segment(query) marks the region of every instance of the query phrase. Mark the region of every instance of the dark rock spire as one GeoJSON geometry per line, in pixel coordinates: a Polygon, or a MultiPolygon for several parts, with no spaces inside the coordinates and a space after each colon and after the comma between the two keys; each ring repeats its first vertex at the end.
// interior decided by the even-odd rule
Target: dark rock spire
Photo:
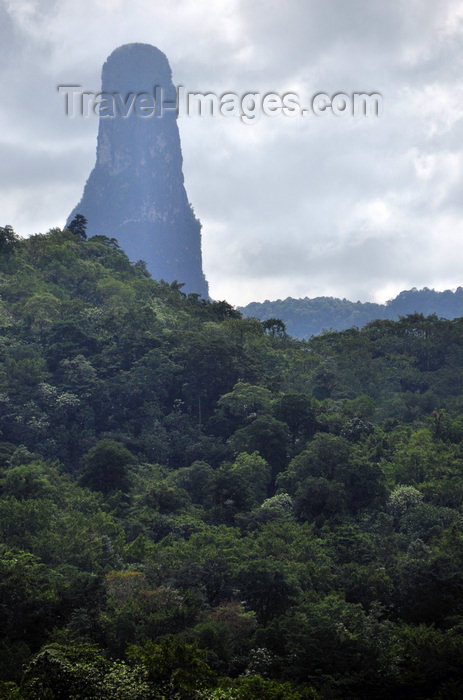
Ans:
{"type": "Polygon", "coordinates": [[[208,298],[208,286],[202,270],[200,222],[194,215],[186,194],[182,169],[182,156],[175,109],[165,109],[159,117],[159,101],[157,106],[158,114],[150,116],[149,99],[144,103],[138,98],[127,115],[133,96],[145,92],[152,97],[156,86],[162,87],[162,101],[175,103],[176,94],[168,61],[163,53],[151,45],[135,43],[118,47],[108,58],[102,68],[102,93],[115,95],[112,107],[100,108],[100,114],[96,162],[85,186],[82,198],[68,218],[68,224],[77,213],[87,217],[87,236],[100,234],[115,238],[132,261],[143,259],[154,278],[185,283],[185,291],[198,293],[208,298]]]}

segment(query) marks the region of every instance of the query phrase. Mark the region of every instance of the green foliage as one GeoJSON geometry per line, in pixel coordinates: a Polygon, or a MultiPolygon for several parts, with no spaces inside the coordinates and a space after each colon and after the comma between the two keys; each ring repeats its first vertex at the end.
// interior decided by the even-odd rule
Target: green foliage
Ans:
{"type": "Polygon", "coordinates": [[[84,697],[88,700],[149,700],[152,696],[141,666],[131,667],[124,663],[105,659],[96,647],[88,645],[65,647],[61,645],[49,645],[33,658],[26,669],[21,686],[26,698],[41,698],[77,700],[84,697]]]}
{"type": "Polygon", "coordinates": [[[237,430],[230,439],[230,444],[235,451],[240,452],[258,452],[272,467],[274,475],[283,469],[287,461],[289,436],[287,426],[282,422],[270,416],[259,416],[246,426],[237,430]]]}
{"type": "Polygon", "coordinates": [[[14,250],[18,242],[19,238],[10,225],[6,225],[5,227],[0,227],[0,255],[7,256],[11,254],[14,250]]]}
{"type": "Polygon", "coordinates": [[[163,691],[170,697],[175,697],[181,700],[191,700],[198,696],[198,691],[211,681],[212,675],[211,671],[205,660],[206,656],[204,652],[198,648],[196,644],[188,644],[174,637],[168,637],[159,644],[148,641],[142,646],[132,646],[129,650],[129,656],[137,660],[146,669],[148,682],[163,691]]]}
{"type": "Polygon", "coordinates": [[[283,321],[277,318],[271,318],[262,322],[262,326],[268,335],[273,338],[283,338],[286,334],[286,329],[285,325],[283,321]]]}
{"type": "Polygon", "coordinates": [[[328,332],[305,343],[292,339],[272,313],[267,324],[244,318],[226,302],[210,302],[181,292],[182,281],[170,284],[152,280],[141,263],[132,265],[114,239],[58,229],[21,240],[7,227],[0,229],[0,605],[0,698],[112,698],[143,700],[211,698],[349,700],[402,698],[457,699],[462,695],[463,547],[463,496],[462,413],[463,319],[450,321],[416,314],[394,321],[383,319],[338,333],[328,332]]]}
{"type": "Polygon", "coordinates": [[[72,232],[76,236],[81,239],[85,240],[87,238],[86,231],[87,221],[86,217],[80,214],[76,214],[71,222],[68,227],[68,230],[72,232]]]}
{"type": "Polygon", "coordinates": [[[83,458],[84,468],[81,479],[82,484],[107,495],[109,492],[118,490],[125,491],[129,489],[128,468],[134,461],[134,455],[120,443],[116,441],[108,439],[100,440],[83,458]]]}
{"type": "Polygon", "coordinates": [[[316,700],[320,697],[314,689],[308,689],[302,693],[292,687],[290,683],[282,683],[265,679],[258,675],[254,675],[249,677],[237,680],[232,684],[224,684],[221,688],[206,692],[200,697],[206,700],[316,700]]]}

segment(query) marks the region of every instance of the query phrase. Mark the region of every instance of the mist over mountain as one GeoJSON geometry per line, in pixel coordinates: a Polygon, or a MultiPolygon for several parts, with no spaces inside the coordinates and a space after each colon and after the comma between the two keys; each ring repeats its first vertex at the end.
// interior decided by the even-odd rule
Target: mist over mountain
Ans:
{"type": "Polygon", "coordinates": [[[185,283],[185,291],[208,297],[208,285],[202,270],[200,223],[193,211],[186,194],[182,169],[182,155],[175,108],[167,109],[151,115],[149,107],[153,103],[157,86],[161,101],[175,103],[176,94],[172,81],[171,70],[166,56],[155,47],[147,44],[134,43],[119,47],[109,56],[102,69],[102,96],[116,95],[117,100],[112,109],[108,101],[100,110],[96,163],[86,183],[82,198],[67,219],[68,224],[77,213],[83,215],[88,219],[87,232],[89,236],[101,234],[116,238],[133,262],[143,258],[154,278],[172,282],[176,280],[185,283]],[[141,102],[141,93],[146,93],[145,100],[141,102]]]}
{"type": "Polygon", "coordinates": [[[448,290],[441,292],[426,288],[419,290],[415,288],[402,292],[393,299],[383,304],[367,302],[357,302],[331,297],[303,298],[297,299],[289,297],[284,300],[253,302],[238,309],[247,317],[255,317],[262,321],[272,318],[279,318],[285,323],[287,332],[292,336],[303,339],[319,334],[324,330],[342,331],[352,327],[362,327],[369,322],[379,319],[397,320],[401,316],[405,316],[409,314],[420,313],[426,316],[434,314],[442,318],[451,319],[463,316],[463,288],[459,287],[454,291],[448,290]]]}

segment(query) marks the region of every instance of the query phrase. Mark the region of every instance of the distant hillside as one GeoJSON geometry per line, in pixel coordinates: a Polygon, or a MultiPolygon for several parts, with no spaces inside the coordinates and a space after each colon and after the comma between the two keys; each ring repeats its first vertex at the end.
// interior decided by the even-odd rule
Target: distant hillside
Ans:
{"type": "Polygon", "coordinates": [[[455,292],[449,290],[441,292],[426,288],[419,290],[415,288],[401,292],[398,296],[384,304],[353,302],[348,300],[331,297],[324,297],[296,299],[289,297],[284,300],[253,302],[244,307],[238,307],[244,316],[257,318],[262,321],[272,318],[278,318],[285,322],[287,333],[298,338],[307,338],[319,334],[324,330],[342,331],[352,327],[362,327],[368,322],[379,319],[397,320],[401,316],[416,313],[421,313],[426,316],[434,314],[442,318],[451,319],[463,316],[463,288],[459,287],[455,292]]]}

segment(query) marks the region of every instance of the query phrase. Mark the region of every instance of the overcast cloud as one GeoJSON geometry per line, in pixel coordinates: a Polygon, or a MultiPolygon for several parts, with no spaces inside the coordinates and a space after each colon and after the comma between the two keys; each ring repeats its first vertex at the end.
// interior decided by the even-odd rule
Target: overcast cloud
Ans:
{"type": "Polygon", "coordinates": [[[138,41],[153,44],[166,53],[172,67],[174,83],[194,92],[296,91],[304,103],[316,92],[380,92],[384,97],[380,118],[314,117],[262,117],[251,125],[234,118],[181,117],[179,121],[188,196],[202,224],[204,266],[212,297],[236,304],[287,297],[330,295],[362,300],[384,301],[403,289],[415,287],[453,288],[461,284],[462,152],[462,44],[463,9],[459,0],[240,0],[0,0],[0,163],[0,226],[10,222],[21,236],[62,225],[80,196],[95,159],[97,119],[66,119],[57,84],[78,83],[89,89],[99,90],[101,67],[108,54],[120,44],[138,41]]]}

